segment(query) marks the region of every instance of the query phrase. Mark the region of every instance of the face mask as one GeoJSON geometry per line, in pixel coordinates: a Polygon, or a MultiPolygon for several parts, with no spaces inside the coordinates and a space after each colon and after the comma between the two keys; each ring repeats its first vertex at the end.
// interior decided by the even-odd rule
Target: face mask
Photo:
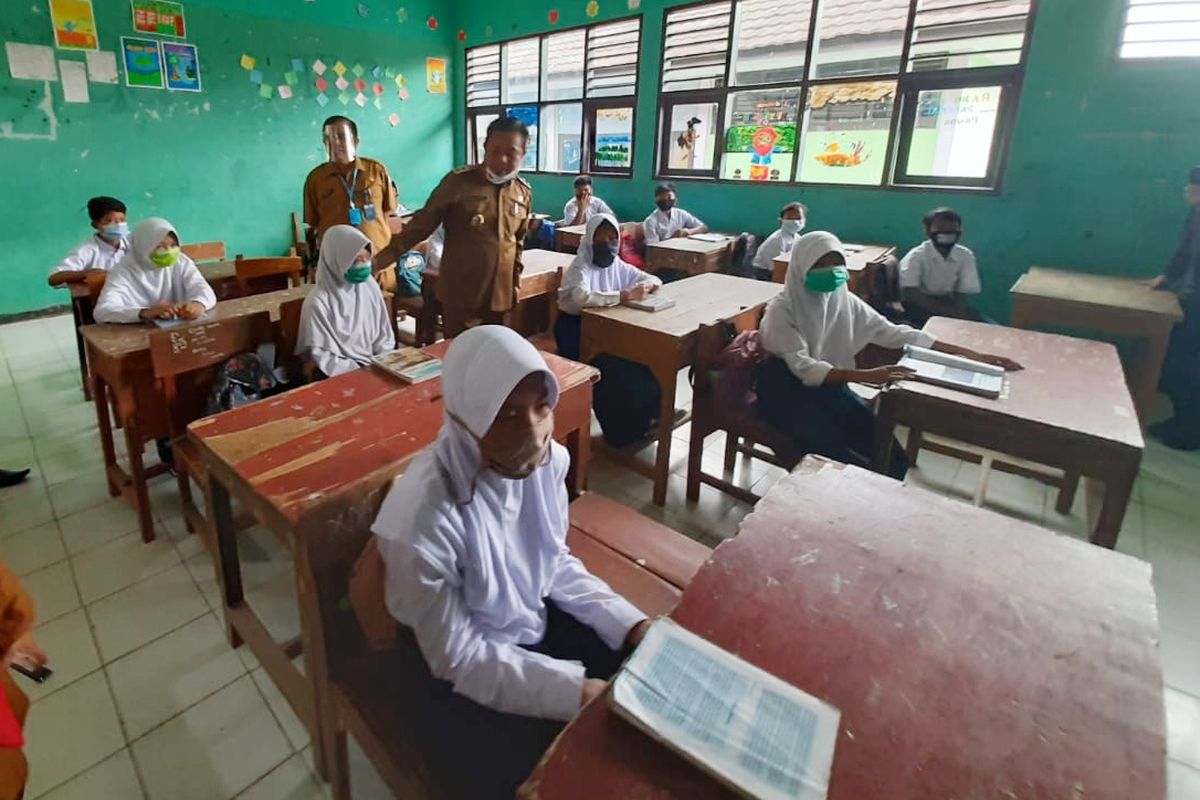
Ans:
{"type": "Polygon", "coordinates": [[[941,249],[949,249],[956,245],[960,238],[961,234],[956,232],[932,233],[931,238],[936,246],[941,249]]]}
{"type": "Polygon", "coordinates": [[[489,168],[485,168],[485,177],[492,183],[498,185],[503,185],[516,178],[519,173],[519,167],[504,175],[497,175],[489,168]]]}
{"type": "Polygon", "coordinates": [[[167,268],[176,263],[181,250],[177,247],[171,247],[169,248],[160,248],[153,251],[149,257],[150,261],[156,266],[160,268],[167,268]]]}
{"type": "Polygon", "coordinates": [[[593,260],[596,266],[603,268],[607,268],[611,266],[618,254],[619,246],[616,241],[611,241],[600,244],[593,244],[593,260]]]}
{"type": "Polygon", "coordinates": [[[129,235],[129,227],[127,223],[114,223],[103,227],[100,234],[104,239],[114,242],[119,240],[129,235]]]}
{"type": "Polygon", "coordinates": [[[515,480],[524,479],[546,462],[554,427],[554,414],[549,412],[544,419],[532,425],[506,422],[498,426],[494,425],[483,438],[477,437],[463,422],[453,415],[452,419],[475,440],[480,449],[483,467],[490,469],[503,477],[515,480]]]}
{"type": "Polygon", "coordinates": [[[371,277],[372,267],[371,262],[355,262],[353,266],[346,271],[344,275],[346,282],[353,284],[359,284],[364,282],[371,277]]]}
{"type": "Polygon", "coordinates": [[[665,200],[657,200],[656,205],[659,209],[665,213],[669,213],[672,208],[674,207],[675,203],[674,201],[663,199],[665,200]]]}
{"type": "Polygon", "coordinates": [[[781,223],[781,228],[784,233],[791,234],[795,234],[800,232],[804,228],[805,224],[803,220],[785,219],[781,223]]]}
{"type": "Polygon", "coordinates": [[[849,274],[845,267],[840,266],[832,268],[810,271],[805,278],[805,286],[808,290],[820,293],[832,293],[848,283],[849,274]]]}

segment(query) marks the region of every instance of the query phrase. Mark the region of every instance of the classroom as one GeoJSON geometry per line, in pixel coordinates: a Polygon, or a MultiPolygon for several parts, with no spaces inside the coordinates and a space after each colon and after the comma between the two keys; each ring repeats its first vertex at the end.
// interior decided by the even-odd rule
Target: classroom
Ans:
{"type": "Polygon", "coordinates": [[[258,800],[727,798],[1082,798],[1200,800],[1200,191],[1200,0],[35,0],[5,8],[0,69],[0,213],[7,221],[0,313],[0,800],[258,800]]]}

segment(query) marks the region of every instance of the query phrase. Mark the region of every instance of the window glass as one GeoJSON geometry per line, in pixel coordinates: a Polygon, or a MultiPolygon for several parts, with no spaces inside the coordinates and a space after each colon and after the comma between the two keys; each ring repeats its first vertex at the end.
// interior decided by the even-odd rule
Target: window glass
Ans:
{"type": "Polygon", "coordinates": [[[593,163],[595,167],[605,169],[621,169],[628,170],[632,168],[632,145],[634,110],[631,106],[621,108],[601,108],[596,110],[594,119],[595,131],[595,152],[593,163]]]}
{"type": "Polygon", "coordinates": [[[539,46],[539,39],[534,38],[505,43],[502,48],[501,93],[501,103],[538,101],[539,46]]]}
{"type": "Polygon", "coordinates": [[[581,169],[582,120],[583,116],[582,105],[578,103],[546,106],[542,109],[540,132],[540,168],[545,171],[579,173],[581,169]]]}
{"type": "Polygon", "coordinates": [[[520,168],[528,170],[536,170],[538,162],[537,158],[539,135],[539,115],[538,106],[532,105],[511,107],[506,110],[507,115],[518,119],[527,125],[530,137],[528,148],[520,168]]]}
{"type": "Polygon", "coordinates": [[[874,0],[868,4],[860,0],[825,0],[820,4],[817,28],[817,40],[813,56],[813,77],[820,78],[854,77],[898,73],[911,0],[874,0]]]}
{"type": "Polygon", "coordinates": [[[911,143],[906,161],[906,173],[911,176],[954,178],[983,178],[987,176],[999,114],[1002,86],[981,87],[919,91],[916,96],[917,108],[911,143]]]}
{"type": "Polygon", "coordinates": [[[730,84],[737,86],[799,81],[805,77],[805,64],[812,0],[792,0],[788,3],[777,0],[741,0],[736,9],[730,72],[730,84]]]}
{"type": "Polygon", "coordinates": [[[722,159],[721,178],[735,180],[764,181],[790,181],[793,173],[800,100],[799,88],[738,92],[730,94],[727,103],[727,122],[725,130],[725,151],[722,159]]]}
{"type": "Polygon", "coordinates": [[[575,99],[583,97],[583,70],[585,29],[578,29],[548,36],[545,41],[542,68],[542,90],[541,97],[542,101],[551,100],[575,99]]]}
{"type": "Polygon", "coordinates": [[[668,145],[669,149],[668,170],[711,170],[714,166],[718,107],[718,103],[689,103],[673,105],[668,109],[669,131],[668,145]]]}
{"type": "Polygon", "coordinates": [[[475,150],[473,163],[480,163],[483,157],[487,126],[500,117],[496,114],[481,114],[474,117],[475,144],[475,150]]]}
{"type": "Polygon", "coordinates": [[[1200,57],[1200,0],[1130,0],[1120,53],[1121,57],[1130,59],[1153,58],[1200,57]]]}
{"type": "Polygon", "coordinates": [[[897,84],[893,81],[827,84],[811,87],[806,102],[800,159],[799,180],[807,182],[845,184],[880,184],[887,159],[887,146],[897,84]]]}

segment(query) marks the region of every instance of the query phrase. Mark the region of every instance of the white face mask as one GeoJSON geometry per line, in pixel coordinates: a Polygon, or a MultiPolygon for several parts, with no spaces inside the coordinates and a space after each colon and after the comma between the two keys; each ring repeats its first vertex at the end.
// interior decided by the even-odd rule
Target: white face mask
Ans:
{"type": "Polygon", "coordinates": [[[485,177],[494,184],[498,185],[502,185],[516,178],[519,173],[519,167],[506,175],[498,176],[489,168],[485,168],[485,177]]]}
{"type": "Polygon", "coordinates": [[[805,220],[785,219],[781,221],[781,228],[784,233],[791,234],[799,233],[805,226],[805,220]]]}

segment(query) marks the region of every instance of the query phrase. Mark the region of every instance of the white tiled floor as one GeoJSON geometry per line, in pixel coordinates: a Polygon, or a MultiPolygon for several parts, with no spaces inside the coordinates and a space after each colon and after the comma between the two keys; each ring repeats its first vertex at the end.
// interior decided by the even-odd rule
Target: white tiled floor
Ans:
{"type": "MultiPolygon", "coordinates": [[[[142,545],[133,512],[106,492],[93,408],[82,399],[69,316],[0,326],[0,467],[34,466],[30,482],[0,492],[0,557],[19,574],[38,605],[38,637],[53,659],[55,675],[44,687],[22,682],[33,701],[27,731],[31,778],[27,798],[95,800],[253,798],[257,800],[314,800],[328,796],[313,774],[306,732],[251,655],[226,647],[212,562],[196,538],[183,532],[173,480],[160,477],[151,487],[159,540],[142,545]]],[[[1200,454],[1179,454],[1150,442],[1118,549],[1153,562],[1158,595],[1169,736],[1170,800],[1200,798],[1200,495],[1200,454]]],[[[598,447],[591,470],[591,487],[710,545],[733,535],[749,507],[707,487],[696,505],[685,502],[684,481],[689,428],[676,431],[666,509],[651,504],[651,483],[618,466],[598,447]]],[[[255,529],[241,539],[247,593],[279,637],[298,630],[290,565],[283,550],[268,532],[255,529]]],[[[1052,492],[1033,481],[997,473],[990,482],[987,507],[1078,537],[1085,531],[1082,491],[1071,515],[1057,515],[1052,492]]],[[[909,481],[969,501],[979,468],[924,452],[909,481]]],[[[743,459],[737,465],[733,480],[761,495],[783,471],[743,459]]],[[[356,798],[389,796],[357,748],[351,750],[356,798]]],[[[724,439],[713,435],[704,452],[707,466],[720,472],[724,439]]],[[[680,406],[688,403],[687,383],[681,381],[680,406]]],[[[637,457],[651,460],[649,448],[637,457]]]]}

